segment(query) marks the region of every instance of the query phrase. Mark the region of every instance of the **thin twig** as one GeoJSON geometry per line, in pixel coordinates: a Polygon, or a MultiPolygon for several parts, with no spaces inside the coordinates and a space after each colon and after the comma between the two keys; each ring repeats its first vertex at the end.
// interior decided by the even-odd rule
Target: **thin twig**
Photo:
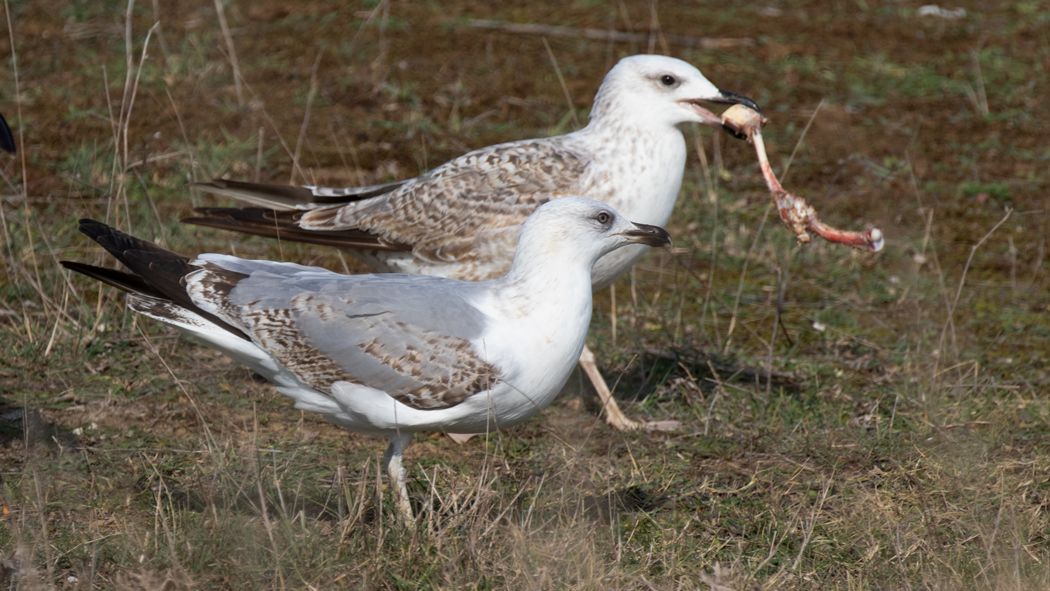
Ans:
{"type": "Polygon", "coordinates": [[[732,340],[732,336],[737,322],[739,305],[741,300],[744,283],[749,263],[752,255],[756,247],[768,218],[769,213],[773,207],[770,204],[765,210],[762,220],[746,256],[743,266],[738,284],[738,288],[733,306],[731,318],[722,354],[726,355],[732,340]]]}
{"type": "Polygon", "coordinates": [[[833,481],[829,478],[824,484],[820,499],[817,506],[814,510],[795,559],[790,569],[792,571],[796,570],[800,563],[805,550],[811,540],[813,531],[819,515],[826,500],[833,481]]]}
{"type": "Polygon", "coordinates": [[[298,136],[293,157],[291,176],[289,184],[296,185],[296,170],[301,171],[299,161],[302,145],[305,138],[312,109],[312,105],[317,93],[318,87],[318,80],[317,76],[320,62],[323,55],[323,51],[319,51],[312,70],[304,117],[299,136],[298,136]]]}
{"type": "Polygon", "coordinates": [[[196,397],[189,392],[167,362],[164,357],[140,325],[136,321],[135,325],[147,348],[157,359],[163,366],[172,378],[177,386],[187,398],[195,412],[203,429],[210,449],[213,453],[217,453],[218,449],[217,443],[213,436],[196,397]]]}
{"type": "Polygon", "coordinates": [[[649,6],[650,10],[650,42],[649,53],[651,54],[655,53],[655,42],[659,41],[664,55],[670,55],[670,51],[666,37],[663,33],[659,22],[658,13],[658,0],[650,0],[649,6]]]}
{"type": "MultiPolygon", "coordinates": [[[[196,176],[197,160],[187,132],[179,110],[170,92],[170,88],[165,88],[165,92],[177,120],[180,130],[189,158],[189,174],[191,183],[196,183],[196,176]]],[[[198,207],[197,198],[198,191],[190,190],[191,202],[194,207],[198,207]]]]}
{"type": "Polygon", "coordinates": [[[256,162],[253,182],[258,183],[260,182],[262,162],[263,158],[263,150],[265,130],[263,127],[259,127],[258,132],[257,150],[256,157],[256,162]]]}
{"type": "MultiPolygon", "coordinates": [[[[31,260],[36,281],[36,288],[40,295],[44,295],[36,254],[36,249],[29,223],[30,213],[27,188],[28,188],[28,177],[24,136],[24,126],[22,111],[22,98],[20,88],[20,81],[18,59],[9,2],[5,0],[4,4],[7,21],[15,88],[15,100],[18,124],[18,131],[19,137],[18,146],[22,175],[21,183],[22,195],[25,200],[25,208],[23,219],[29,248],[28,252],[31,260]]],[[[26,317],[27,333],[29,330],[29,324],[28,317],[26,317]]],[[[5,236],[7,232],[6,220],[4,220],[5,236]]],[[[10,237],[8,237],[9,250],[11,247],[10,237]]]]}
{"type": "Polygon", "coordinates": [[[1006,213],[1001,220],[997,223],[972,247],[965,265],[963,269],[955,295],[949,307],[947,317],[944,328],[942,329],[941,344],[943,346],[945,335],[950,325],[954,324],[954,313],[957,308],[958,304],[968,271],[976,252],[992,234],[1010,218],[1013,212],[1013,208],[1007,208],[1006,213]]]}
{"type": "MultiPolygon", "coordinates": [[[[707,286],[701,313],[701,324],[706,319],[708,310],[712,297],[712,292],[717,269],[718,247],[719,200],[706,155],[706,150],[698,136],[694,136],[694,142],[703,173],[708,200],[712,205],[711,259],[707,282],[707,286]]],[[[721,336],[719,332],[717,313],[712,313],[712,321],[717,347],[722,348],[721,336]]]]}
{"type": "MultiPolygon", "coordinates": [[[[619,0],[619,6],[624,25],[627,29],[627,40],[630,44],[630,50],[631,54],[638,53],[637,46],[637,40],[628,10],[623,0],[619,0]]],[[[615,40],[616,31],[608,31],[609,35],[606,40],[611,43],[615,40]]]]}
{"type": "Polygon", "coordinates": [[[708,411],[704,421],[704,428],[703,435],[707,437],[710,424],[713,413],[714,406],[718,399],[725,390],[725,385],[718,372],[710,360],[708,358],[707,364],[717,386],[717,389],[709,405],[708,411]]]}
{"type": "Polygon", "coordinates": [[[780,321],[782,292],[782,271],[779,264],[776,269],[777,283],[777,297],[775,307],[775,317],[768,350],[767,366],[766,371],[767,371],[766,398],[768,402],[771,393],[772,373],[772,368],[774,351],[774,347],[780,321]]]}
{"type": "Polygon", "coordinates": [[[813,112],[794,147],[784,168],[780,177],[781,183],[785,182],[787,176],[794,158],[802,144],[815,118],[825,103],[825,99],[823,97],[813,112]]]}
{"type": "Polygon", "coordinates": [[[572,117],[576,129],[580,127],[580,122],[577,116],[575,107],[566,83],[561,73],[555,56],[546,38],[543,36],[542,40],[562,89],[572,117]]]}
{"type": "Polygon", "coordinates": [[[245,104],[238,59],[233,42],[231,33],[226,19],[225,12],[222,0],[214,0],[214,3],[223,37],[227,48],[228,56],[232,68],[236,95],[239,107],[243,108],[245,104]]]}
{"type": "Polygon", "coordinates": [[[980,63],[979,50],[971,50],[971,57],[973,64],[977,81],[977,85],[976,90],[972,99],[980,115],[987,117],[989,114],[989,110],[986,92],[980,63]]]}

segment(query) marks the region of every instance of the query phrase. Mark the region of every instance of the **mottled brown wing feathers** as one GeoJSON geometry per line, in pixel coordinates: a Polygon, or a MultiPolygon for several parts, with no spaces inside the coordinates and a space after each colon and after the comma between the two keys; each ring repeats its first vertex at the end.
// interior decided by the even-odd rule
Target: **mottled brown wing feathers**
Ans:
{"type": "Polygon", "coordinates": [[[475,238],[485,232],[518,226],[540,205],[551,199],[572,194],[588,194],[590,156],[580,151],[567,137],[524,141],[486,147],[455,159],[418,178],[389,184],[345,189],[272,185],[219,180],[194,185],[203,190],[233,197],[263,207],[197,209],[201,215],[181,220],[188,223],[287,240],[357,249],[408,251],[431,260],[463,260],[474,255],[475,238]]]}
{"type": "Polygon", "coordinates": [[[308,384],[322,392],[330,392],[334,382],[365,383],[416,409],[446,409],[490,388],[499,378],[499,370],[480,357],[471,345],[470,334],[483,329],[482,318],[470,323],[465,302],[452,297],[442,310],[458,319],[451,334],[414,303],[441,293],[444,279],[428,278],[396,285],[351,276],[325,275],[326,282],[345,281],[346,293],[358,293],[363,303],[317,291],[317,272],[301,266],[230,258],[226,266],[208,258],[193,260],[92,220],[81,220],[80,229],[129,268],[129,272],[64,261],[63,266],[134,294],[131,304],[136,311],[185,323],[187,311],[243,339],[253,341],[308,384]],[[195,301],[214,306],[214,313],[201,308],[195,301]],[[291,277],[305,273],[302,286],[291,277]]]}
{"type": "Polygon", "coordinates": [[[469,246],[478,232],[520,225],[540,205],[551,199],[571,194],[586,194],[589,158],[554,140],[529,140],[484,148],[455,159],[387,194],[382,199],[304,212],[297,224],[312,232],[354,228],[378,234],[391,241],[409,244],[417,255],[435,258],[459,257],[458,250],[465,244],[469,246]]]}

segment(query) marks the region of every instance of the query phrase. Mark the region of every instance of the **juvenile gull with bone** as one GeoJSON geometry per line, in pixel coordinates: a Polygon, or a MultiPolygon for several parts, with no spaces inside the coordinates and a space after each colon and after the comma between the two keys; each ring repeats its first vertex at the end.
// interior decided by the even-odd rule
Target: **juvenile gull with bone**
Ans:
{"type": "MultiPolygon", "coordinates": [[[[258,206],[246,208],[203,208],[184,222],[289,240],[345,247],[376,270],[440,276],[472,281],[497,278],[509,269],[522,223],[540,204],[572,194],[605,202],[631,220],[663,227],[669,220],[681,187],[687,150],[680,127],[690,122],[720,128],[723,121],[700,103],[743,104],[757,108],[749,98],[717,88],[690,64],[670,57],[641,55],[624,58],[607,74],[595,98],[588,126],[568,135],[493,145],[458,157],[417,178],[383,185],[352,188],[298,187],[219,180],[196,185],[200,189],[240,199],[258,206]]],[[[634,244],[599,260],[592,276],[593,289],[606,287],[626,272],[647,250],[634,244]]],[[[580,362],[603,400],[608,422],[621,430],[642,426],[623,415],[596,367],[593,354],[584,347],[580,362]]],[[[675,422],[662,422],[643,426],[670,427],[675,422]]]]}
{"type": "Polygon", "coordinates": [[[415,432],[480,433],[522,422],[547,406],[565,383],[583,348],[591,313],[591,271],[601,256],[630,245],[661,246],[671,243],[663,228],[629,222],[607,204],[570,196],[539,207],[524,223],[510,270],[502,278],[480,282],[401,274],[347,276],[316,267],[207,254],[190,259],[92,220],[81,220],[79,229],[120,260],[132,273],[65,261],[64,266],[127,291],[130,309],[171,325],[257,371],[296,401],[296,408],[321,413],[325,419],[350,430],[391,438],[384,462],[396,488],[399,511],[411,517],[401,454],[415,432]]]}

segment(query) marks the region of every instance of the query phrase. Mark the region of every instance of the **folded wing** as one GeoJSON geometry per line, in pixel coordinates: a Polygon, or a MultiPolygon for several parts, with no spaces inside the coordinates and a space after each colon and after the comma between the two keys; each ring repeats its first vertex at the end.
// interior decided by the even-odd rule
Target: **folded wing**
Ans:
{"type": "Polygon", "coordinates": [[[188,223],[286,239],[360,249],[411,250],[415,256],[432,261],[465,261],[476,255],[476,238],[490,231],[518,226],[540,205],[551,199],[571,194],[590,194],[591,179],[586,175],[591,157],[575,145],[568,135],[555,138],[520,141],[483,148],[455,159],[422,176],[404,182],[353,189],[323,189],[315,187],[289,187],[222,181],[197,186],[204,190],[222,194],[277,210],[268,213],[252,208],[207,208],[197,210],[200,216],[182,220],[188,223]]]}
{"type": "Polygon", "coordinates": [[[321,392],[330,393],[334,383],[343,381],[380,390],[414,409],[436,409],[452,407],[473,394],[488,390],[499,377],[499,370],[483,358],[473,344],[484,332],[488,318],[471,303],[484,286],[424,276],[374,275],[344,276],[318,268],[286,263],[247,260],[212,254],[190,259],[90,220],[81,220],[81,230],[113,254],[133,273],[67,262],[65,266],[130,292],[129,304],[135,310],[191,331],[211,326],[248,340],[304,383],[321,392]]]}

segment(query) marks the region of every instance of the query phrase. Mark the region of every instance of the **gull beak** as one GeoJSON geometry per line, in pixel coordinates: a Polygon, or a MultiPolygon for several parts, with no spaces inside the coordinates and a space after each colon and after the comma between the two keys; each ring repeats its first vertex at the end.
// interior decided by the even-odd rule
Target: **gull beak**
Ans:
{"type": "Polygon", "coordinates": [[[756,103],[751,99],[743,95],[725,90],[719,89],[719,97],[707,99],[706,101],[721,104],[741,104],[753,110],[760,112],[760,109],[756,103]]]}
{"type": "Polygon", "coordinates": [[[719,89],[717,95],[712,97],[706,97],[702,99],[691,99],[679,101],[679,103],[682,107],[692,111],[701,118],[701,123],[716,127],[723,127],[722,119],[701,105],[701,103],[732,104],[741,104],[759,112],[759,108],[753,100],[743,95],[724,90],[719,89]]]}
{"type": "MultiPolygon", "coordinates": [[[[760,113],[758,105],[751,99],[743,95],[719,89],[719,98],[709,99],[710,102],[725,104],[740,104],[760,113]]],[[[738,139],[747,139],[747,135],[740,130],[734,128],[733,126],[723,123],[723,129],[733,136],[738,139]]]]}
{"type": "Polygon", "coordinates": [[[653,247],[661,247],[671,245],[671,237],[667,231],[658,226],[635,223],[632,223],[634,227],[621,233],[629,242],[647,245],[653,247]]]}

